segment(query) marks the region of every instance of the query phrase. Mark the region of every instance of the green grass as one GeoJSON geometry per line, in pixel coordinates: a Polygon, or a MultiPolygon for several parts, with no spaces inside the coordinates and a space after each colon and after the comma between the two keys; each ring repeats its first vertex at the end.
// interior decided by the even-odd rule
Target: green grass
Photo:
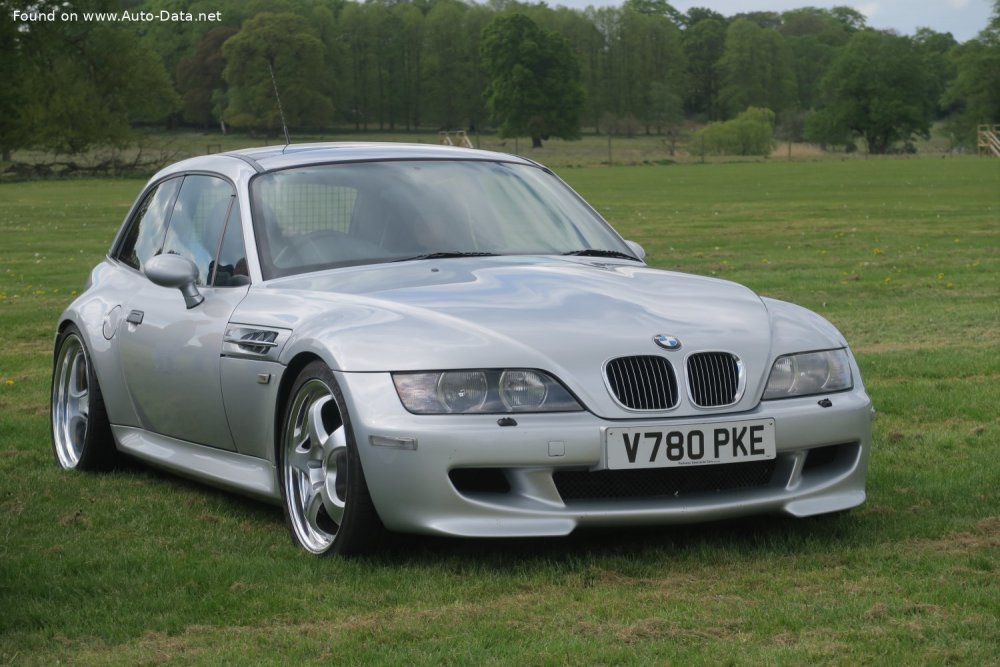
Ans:
{"type": "Polygon", "coordinates": [[[392,552],[367,560],[316,560],[291,547],[279,510],[136,466],[107,475],[65,473],[52,464],[46,415],[53,328],[60,312],[101,257],[142,182],[128,179],[0,184],[0,477],[0,664],[385,663],[398,664],[997,664],[1000,653],[1000,292],[1000,162],[974,159],[914,159],[567,169],[561,173],[628,237],[642,242],[653,265],[738,280],[762,293],[807,305],[834,321],[851,340],[878,411],[867,504],[846,515],[800,521],[770,518],[678,528],[589,532],[561,540],[473,541],[407,538],[392,552]]]}

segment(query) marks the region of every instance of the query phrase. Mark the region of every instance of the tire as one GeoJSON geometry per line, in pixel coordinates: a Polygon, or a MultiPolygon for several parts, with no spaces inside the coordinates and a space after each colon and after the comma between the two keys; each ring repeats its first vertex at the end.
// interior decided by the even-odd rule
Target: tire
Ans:
{"type": "Polygon", "coordinates": [[[104,402],[89,351],[78,328],[71,323],[57,337],[55,349],[50,407],[53,454],[57,464],[64,469],[95,470],[106,470],[115,466],[117,454],[104,402]]]}
{"type": "Polygon", "coordinates": [[[386,531],[372,503],[342,393],[331,370],[322,361],[313,361],[303,368],[291,388],[282,424],[278,455],[283,509],[293,543],[315,555],[359,555],[373,551],[385,543],[386,531]]]}

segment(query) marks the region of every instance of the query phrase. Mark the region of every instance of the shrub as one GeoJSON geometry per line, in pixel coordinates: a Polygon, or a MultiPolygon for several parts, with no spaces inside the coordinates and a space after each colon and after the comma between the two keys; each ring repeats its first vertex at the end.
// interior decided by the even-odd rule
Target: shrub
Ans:
{"type": "Polygon", "coordinates": [[[751,107],[730,121],[712,123],[695,133],[689,146],[690,153],[698,154],[737,155],[747,156],[752,155],[769,156],[775,146],[774,133],[775,114],[768,108],[751,107]]]}

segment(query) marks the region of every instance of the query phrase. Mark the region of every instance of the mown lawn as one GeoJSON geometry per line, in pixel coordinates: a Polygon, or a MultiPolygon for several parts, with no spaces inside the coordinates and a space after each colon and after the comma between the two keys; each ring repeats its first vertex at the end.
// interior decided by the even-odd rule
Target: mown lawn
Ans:
{"type": "Polygon", "coordinates": [[[998,664],[1000,632],[1000,161],[934,158],[565,169],[560,173],[628,237],[640,241],[656,266],[725,277],[817,310],[837,324],[852,343],[878,411],[867,505],[846,515],[801,521],[769,518],[692,527],[590,532],[559,540],[471,541],[413,538],[375,559],[316,560],[291,547],[279,510],[136,466],[105,475],[61,473],[51,461],[46,411],[55,320],[104,252],[142,181],[95,180],[0,184],[0,562],[0,664],[274,663],[395,664],[998,664]]]}

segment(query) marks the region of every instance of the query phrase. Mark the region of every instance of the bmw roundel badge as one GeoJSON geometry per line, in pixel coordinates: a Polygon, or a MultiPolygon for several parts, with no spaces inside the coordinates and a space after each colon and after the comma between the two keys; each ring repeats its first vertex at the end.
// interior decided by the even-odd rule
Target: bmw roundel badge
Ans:
{"type": "Polygon", "coordinates": [[[671,351],[681,349],[681,341],[677,338],[673,336],[662,334],[657,334],[653,336],[653,341],[660,347],[671,351]]]}

